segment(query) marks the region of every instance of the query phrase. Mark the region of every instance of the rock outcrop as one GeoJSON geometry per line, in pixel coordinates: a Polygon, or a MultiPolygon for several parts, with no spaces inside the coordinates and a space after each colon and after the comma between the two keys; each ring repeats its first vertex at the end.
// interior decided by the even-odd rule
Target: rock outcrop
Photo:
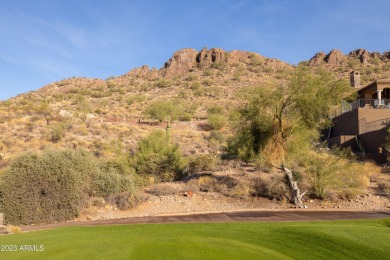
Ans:
{"type": "Polygon", "coordinates": [[[371,56],[369,52],[364,49],[358,49],[351,52],[350,52],[348,56],[350,57],[359,59],[360,63],[364,64],[365,65],[367,64],[368,60],[370,57],[371,56]]]}
{"type": "Polygon", "coordinates": [[[334,66],[338,66],[343,64],[346,60],[346,58],[343,53],[339,50],[332,50],[329,54],[325,56],[324,60],[328,65],[333,67],[334,66]]]}
{"type": "Polygon", "coordinates": [[[143,66],[136,68],[128,72],[127,75],[131,76],[140,77],[148,79],[153,79],[158,77],[159,73],[159,72],[156,68],[150,69],[148,65],[143,65],[143,66]]]}
{"type": "Polygon", "coordinates": [[[313,66],[318,65],[324,62],[326,55],[324,52],[319,52],[315,54],[309,61],[309,65],[313,66]]]}
{"type": "Polygon", "coordinates": [[[255,60],[257,64],[261,63],[265,66],[274,69],[289,67],[292,67],[286,63],[276,59],[266,58],[256,53],[242,51],[236,50],[229,52],[219,48],[212,48],[210,49],[204,48],[199,52],[194,49],[183,49],[176,52],[174,54],[165,64],[158,74],[165,78],[171,78],[175,76],[180,76],[192,71],[206,69],[214,66],[215,67],[238,63],[249,64],[255,60]]]}
{"type": "Polygon", "coordinates": [[[354,60],[358,60],[360,64],[366,66],[373,59],[379,59],[387,63],[390,58],[390,52],[385,52],[382,54],[378,52],[370,52],[364,49],[357,49],[353,51],[351,51],[348,55],[344,55],[341,51],[337,50],[333,50],[327,55],[323,52],[319,52],[314,55],[309,61],[309,66],[315,66],[323,64],[328,68],[332,68],[332,67],[336,68],[342,65],[344,65],[349,61],[354,60]]]}
{"type": "Polygon", "coordinates": [[[203,48],[198,54],[196,58],[196,62],[198,63],[200,68],[205,68],[209,67],[214,63],[218,64],[225,63],[226,61],[226,57],[225,52],[223,49],[217,48],[213,48],[209,50],[206,49],[208,48],[203,48]]]}
{"type": "Polygon", "coordinates": [[[194,49],[186,48],[175,52],[173,56],[166,62],[164,66],[160,71],[160,73],[163,77],[170,78],[178,75],[182,75],[189,72],[190,71],[195,67],[197,59],[198,53],[199,52],[194,49]]]}

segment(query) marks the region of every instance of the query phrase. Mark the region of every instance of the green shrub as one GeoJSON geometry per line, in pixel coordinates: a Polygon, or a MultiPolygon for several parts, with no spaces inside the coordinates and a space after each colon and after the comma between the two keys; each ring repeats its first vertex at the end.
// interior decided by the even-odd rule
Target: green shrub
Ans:
{"type": "Polygon", "coordinates": [[[210,86],[213,85],[213,80],[209,79],[206,79],[202,81],[202,84],[206,86],[210,86]]]}
{"type": "Polygon", "coordinates": [[[190,121],[194,113],[197,108],[197,105],[191,104],[184,105],[179,99],[175,101],[155,101],[151,103],[145,108],[144,113],[147,117],[158,120],[161,122],[167,120],[169,118],[173,121],[178,119],[182,121],[190,121]]]}
{"type": "Polygon", "coordinates": [[[2,208],[7,223],[18,224],[26,224],[47,222],[62,221],[77,217],[80,209],[84,201],[84,194],[89,191],[88,180],[93,173],[98,169],[88,154],[67,150],[61,151],[47,150],[41,155],[32,152],[28,152],[15,159],[2,177],[1,182],[2,208]]]}
{"type": "Polygon", "coordinates": [[[172,83],[170,82],[172,81],[162,79],[160,80],[158,80],[155,84],[156,87],[161,88],[166,88],[170,87],[172,83]]]}
{"type": "Polygon", "coordinates": [[[134,159],[134,166],[137,173],[143,176],[152,176],[156,177],[158,181],[170,181],[182,177],[182,171],[184,164],[182,156],[178,146],[171,144],[167,133],[160,131],[155,131],[138,143],[139,146],[134,159]]]}
{"type": "Polygon", "coordinates": [[[190,174],[194,174],[199,173],[205,171],[212,171],[215,167],[217,163],[218,158],[215,157],[215,156],[207,154],[202,154],[197,156],[189,163],[188,167],[188,171],[190,174]]]}
{"type": "Polygon", "coordinates": [[[303,165],[309,181],[311,185],[313,194],[319,198],[332,199],[348,197],[349,198],[353,197],[359,193],[365,188],[367,187],[369,181],[367,173],[363,165],[346,159],[342,159],[335,156],[324,153],[311,153],[310,155],[305,157],[303,165]]]}
{"type": "Polygon", "coordinates": [[[6,222],[14,224],[26,224],[52,222],[68,220],[77,217],[89,196],[94,195],[105,196],[114,193],[127,191],[132,193],[135,187],[132,175],[124,173],[116,168],[106,164],[102,164],[88,152],[80,150],[69,149],[65,150],[45,150],[41,155],[33,152],[27,152],[14,159],[1,176],[0,188],[1,200],[1,209],[4,213],[6,222]]]}
{"type": "Polygon", "coordinates": [[[198,76],[196,75],[191,74],[189,75],[184,79],[187,81],[193,81],[198,80],[198,76]]]}
{"type": "Polygon", "coordinates": [[[210,142],[214,143],[221,144],[225,142],[225,139],[224,135],[217,131],[213,130],[212,132],[211,130],[209,137],[207,138],[210,142]]]}
{"type": "Polygon", "coordinates": [[[178,116],[180,112],[178,108],[173,102],[167,101],[154,101],[148,105],[144,111],[145,115],[150,118],[159,120],[160,122],[165,121],[169,117],[173,120],[177,120],[178,116]]]}
{"type": "Polygon", "coordinates": [[[49,141],[53,142],[54,143],[58,143],[65,135],[65,128],[63,124],[59,123],[51,127],[51,132],[49,137],[49,141]]]}
{"type": "Polygon", "coordinates": [[[109,168],[111,169],[107,172],[98,171],[94,176],[93,183],[93,195],[100,197],[105,197],[111,194],[121,193],[126,191],[129,192],[133,192],[135,189],[135,184],[134,179],[132,175],[126,175],[118,173],[115,168],[109,168]]]}
{"type": "Polygon", "coordinates": [[[227,120],[225,116],[224,115],[216,114],[209,114],[207,120],[208,124],[211,130],[218,130],[222,129],[225,124],[226,124],[227,120]]]}
{"type": "Polygon", "coordinates": [[[111,194],[115,194],[125,192],[134,192],[136,188],[136,178],[135,174],[134,169],[130,167],[130,163],[126,158],[122,157],[118,157],[115,159],[108,160],[100,164],[100,170],[93,177],[92,184],[93,182],[93,191],[94,195],[101,197],[105,197],[111,194]]]}
{"type": "Polygon", "coordinates": [[[131,105],[136,103],[140,103],[146,100],[146,96],[145,95],[137,94],[136,95],[130,96],[126,101],[128,105],[131,105]]]}
{"type": "Polygon", "coordinates": [[[227,120],[225,116],[225,112],[223,107],[218,106],[214,106],[207,109],[208,119],[207,117],[208,124],[211,130],[219,130],[226,124],[227,120]]]}

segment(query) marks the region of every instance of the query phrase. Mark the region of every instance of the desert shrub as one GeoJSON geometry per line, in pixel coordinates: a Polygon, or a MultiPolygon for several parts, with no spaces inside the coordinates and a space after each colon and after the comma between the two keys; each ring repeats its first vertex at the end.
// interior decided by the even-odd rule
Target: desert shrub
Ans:
{"type": "Polygon", "coordinates": [[[126,101],[128,105],[131,105],[135,103],[140,103],[146,100],[146,96],[145,95],[137,94],[136,95],[130,96],[126,101]]]}
{"type": "Polygon", "coordinates": [[[192,184],[198,187],[200,191],[205,192],[217,192],[222,194],[226,196],[233,196],[237,195],[237,191],[236,187],[239,185],[239,181],[234,178],[227,176],[218,176],[210,174],[207,175],[203,174],[197,178],[190,181],[190,184],[192,184]]]}
{"type": "Polygon", "coordinates": [[[225,116],[225,112],[223,107],[217,106],[213,106],[209,108],[208,107],[207,112],[208,115],[207,120],[208,124],[211,130],[219,130],[226,124],[227,120],[225,116]]]}
{"type": "Polygon", "coordinates": [[[241,197],[244,196],[248,196],[250,193],[250,185],[247,183],[243,182],[239,182],[236,186],[233,187],[230,191],[231,196],[237,196],[241,197]]]}
{"type": "Polygon", "coordinates": [[[227,63],[225,62],[214,62],[210,64],[210,67],[218,70],[224,71],[227,67],[227,63]]]}
{"type": "Polygon", "coordinates": [[[216,114],[209,114],[207,120],[209,127],[210,125],[211,130],[218,130],[222,129],[222,127],[226,124],[227,120],[225,116],[224,115],[216,114]]]}
{"type": "Polygon", "coordinates": [[[326,153],[312,153],[304,159],[303,166],[307,175],[306,177],[311,185],[312,191],[315,196],[326,199],[345,198],[349,198],[353,197],[362,191],[368,185],[369,181],[367,169],[362,164],[345,159],[342,159],[326,153]]]}
{"type": "Polygon", "coordinates": [[[50,131],[49,141],[53,142],[54,143],[58,143],[65,135],[65,126],[61,123],[59,123],[51,127],[51,133],[50,131]]]}
{"type": "Polygon", "coordinates": [[[149,194],[151,194],[155,196],[165,196],[170,195],[183,193],[187,190],[189,190],[184,187],[180,185],[174,185],[174,183],[160,183],[152,186],[148,189],[145,191],[149,194]]]}
{"type": "Polygon", "coordinates": [[[17,226],[10,225],[6,226],[6,233],[9,234],[18,234],[22,232],[21,227],[17,226]]]}
{"type": "Polygon", "coordinates": [[[216,143],[221,144],[225,142],[225,138],[223,134],[218,131],[212,130],[210,133],[209,137],[207,137],[207,141],[208,140],[213,143],[216,143]]]}
{"type": "Polygon", "coordinates": [[[330,152],[334,155],[340,158],[344,159],[355,160],[356,158],[356,156],[352,151],[350,147],[344,148],[342,147],[332,146],[330,152]]]}
{"type": "Polygon", "coordinates": [[[172,85],[171,81],[162,79],[157,81],[156,80],[155,86],[159,88],[167,88],[172,85]]]}
{"type": "Polygon", "coordinates": [[[25,224],[62,221],[72,219],[78,216],[79,212],[84,205],[89,196],[96,195],[105,196],[113,193],[124,192],[133,192],[135,188],[134,181],[131,174],[125,174],[116,168],[102,164],[88,152],[80,150],[67,149],[65,150],[46,150],[41,154],[31,152],[27,152],[14,159],[1,176],[0,190],[1,198],[1,206],[4,213],[6,222],[14,224],[25,224]]]}
{"type": "Polygon", "coordinates": [[[109,92],[107,92],[103,90],[95,90],[97,91],[92,91],[91,96],[91,97],[96,98],[102,98],[110,96],[112,94],[109,92]]]}
{"type": "Polygon", "coordinates": [[[168,134],[162,131],[155,131],[138,143],[139,146],[134,158],[134,167],[137,173],[144,176],[152,175],[159,181],[170,181],[182,177],[182,171],[184,164],[183,158],[178,146],[171,144],[168,134]]]}
{"type": "Polygon", "coordinates": [[[262,176],[255,178],[252,182],[252,194],[255,196],[265,197],[270,199],[274,199],[281,200],[284,198],[290,198],[291,194],[287,184],[285,182],[285,176],[278,174],[270,174],[267,176],[262,176]]]}
{"type": "Polygon", "coordinates": [[[180,121],[187,121],[187,122],[192,120],[192,114],[187,112],[185,112],[180,116],[179,120],[180,118],[180,121]]]}
{"type": "Polygon", "coordinates": [[[144,113],[146,116],[150,118],[159,120],[161,122],[165,120],[166,120],[169,116],[171,120],[176,120],[179,116],[180,112],[178,106],[173,103],[174,102],[168,101],[155,101],[151,103],[145,108],[144,113]]]}
{"type": "Polygon", "coordinates": [[[213,84],[213,80],[209,79],[204,79],[202,82],[203,85],[207,86],[211,86],[213,84]]]}
{"type": "Polygon", "coordinates": [[[109,196],[107,201],[115,204],[119,209],[124,210],[129,209],[144,201],[145,197],[136,193],[130,192],[125,192],[121,193],[109,196]]]}
{"type": "Polygon", "coordinates": [[[148,118],[156,119],[161,122],[169,119],[173,120],[190,121],[193,115],[197,108],[197,104],[184,104],[179,99],[174,101],[155,101],[151,103],[145,108],[144,113],[148,118]]]}
{"type": "Polygon", "coordinates": [[[31,152],[27,152],[14,160],[1,178],[2,209],[5,215],[6,223],[24,224],[61,221],[71,219],[77,216],[84,201],[84,194],[90,190],[88,181],[91,177],[98,169],[97,165],[89,154],[80,151],[64,150],[59,151],[53,150],[45,150],[42,155],[31,152]]]}
{"type": "Polygon", "coordinates": [[[212,171],[215,167],[217,163],[218,159],[216,156],[208,154],[203,154],[196,156],[193,160],[192,159],[188,165],[188,173],[193,174],[199,173],[205,171],[212,171]]]}
{"type": "Polygon", "coordinates": [[[135,189],[135,183],[134,179],[132,175],[126,175],[118,173],[114,168],[109,168],[111,169],[107,172],[98,171],[94,176],[93,183],[93,195],[103,197],[113,194],[119,193],[127,191],[132,193],[135,189]]]}
{"type": "Polygon", "coordinates": [[[379,188],[383,193],[390,194],[390,180],[381,180],[379,181],[378,182],[378,186],[379,188]]]}
{"type": "Polygon", "coordinates": [[[187,81],[193,81],[198,80],[198,76],[196,75],[191,74],[189,75],[184,79],[187,81]]]}
{"type": "Polygon", "coordinates": [[[104,161],[100,163],[100,171],[98,171],[94,174],[92,182],[93,186],[93,196],[105,197],[111,194],[115,194],[125,192],[135,192],[136,188],[137,182],[134,169],[130,167],[129,162],[126,157],[117,157],[117,158],[104,161]]]}
{"type": "Polygon", "coordinates": [[[213,73],[211,69],[206,69],[208,70],[204,70],[203,75],[204,76],[208,77],[213,75],[213,73]]]}

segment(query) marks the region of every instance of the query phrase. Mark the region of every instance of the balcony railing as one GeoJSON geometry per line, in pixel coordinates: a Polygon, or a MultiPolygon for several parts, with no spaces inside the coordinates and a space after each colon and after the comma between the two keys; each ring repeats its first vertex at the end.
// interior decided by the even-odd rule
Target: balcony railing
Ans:
{"type": "Polygon", "coordinates": [[[382,109],[390,109],[390,99],[379,99],[381,100],[375,99],[359,99],[351,103],[343,102],[342,106],[342,110],[341,113],[349,112],[350,111],[359,108],[363,108],[382,109]]]}

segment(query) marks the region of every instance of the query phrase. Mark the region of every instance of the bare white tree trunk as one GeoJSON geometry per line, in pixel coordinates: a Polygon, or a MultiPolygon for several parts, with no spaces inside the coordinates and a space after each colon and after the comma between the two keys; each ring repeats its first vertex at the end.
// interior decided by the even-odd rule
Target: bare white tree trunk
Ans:
{"type": "Polygon", "coordinates": [[[304,207],[303,203],[302,202],[302,198],[305,194],[305,192],[301,194],[300,191],[300,189],[298,187],[297,181],[294,181],[292,173],[289,169],[283,166],[282,167],[283,171],[285,172],[288,178],[293,194],[294,204],[297,206],[302,207],[300,208],[304,207]]]}

